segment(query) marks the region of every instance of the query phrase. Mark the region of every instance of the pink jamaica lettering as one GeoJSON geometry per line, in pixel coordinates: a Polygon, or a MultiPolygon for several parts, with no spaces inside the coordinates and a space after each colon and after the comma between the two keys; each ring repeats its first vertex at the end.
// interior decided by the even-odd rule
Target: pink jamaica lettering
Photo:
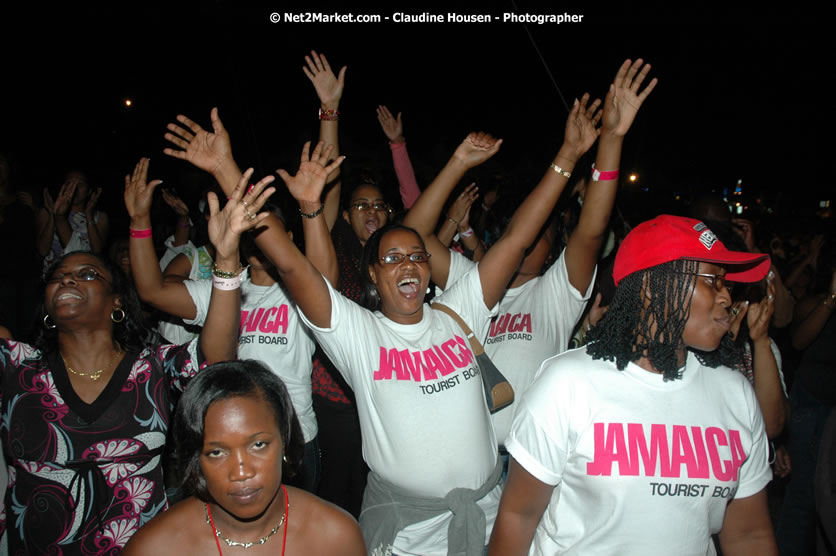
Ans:
{"type": "Polygon", "coordinates": [[[518,313],[513,315],[506,313],[493,320],[490,327],[489,337],[493,337],[509,332],[532,332],[531,315],[528,313],[524,314],[518,313]]]}
{"type": "Polygon", "coordinates": [[[448,340],[440,345],[434,345],[427,349],[420,351],[399,350],[395,348],[380,347],[380,361],[378,370],[374,371],[373,377],[374,381],[383,380],[412,380],[416,382],[434,380],[452,373],[457,369],[468,367],[474,358],[464,339],[456,335],[453,339],[448,340]]]}
{"type": "Polygon", "coordinates": [[[286,334],[288,327],[288,304],[282,304],[282,306],[266,308],[260,307],[252,311],[242,310],[241,314],[240,333],[261,331],[263,333],[286,334]]]}
{"type": "Polygon", "coordinates": [[[657,476],[657,463],[660,477],[680,477],[683,463],[688,478],[709,478],[709,471],[720,481],[737,480],[739,469],[746,458],[738,430],[726,430],[716,427],[708,427],[704,430],[697,426],[687,427],[683,425],[671,425],[671,436],[672,442],[669,449],[667,424],[651,424],[649,440],[642,424],[628,423],[626,439],[623,423],[594,423],[594,461],[587,463],[587,475],[600,476],[611,476],[613,463],[617,463],[619,476],[639,476],[639,461],[643,462],[644,476],[657,476]],[[720,446],[729,448],[731,459],[721,460],[719,450],[720,446]]]}

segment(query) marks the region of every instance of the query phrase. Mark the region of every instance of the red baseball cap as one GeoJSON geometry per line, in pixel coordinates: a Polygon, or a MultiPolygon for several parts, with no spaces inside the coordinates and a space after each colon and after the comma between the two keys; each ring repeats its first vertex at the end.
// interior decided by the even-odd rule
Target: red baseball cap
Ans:
{"type": "Polygon", "coordinates": [[[712,263],[723,266],[727,269],[726,279],[735,282],[756,282],[764,278],[770,269],[769,255],[728,250],[704,223],[696,219],[667,215],[662,215],[638,225],[627,235],[618,250],[614,263],[613,278],[616,285],[625,277],[633,273],[674,260],[686,259],[712,263]]]}

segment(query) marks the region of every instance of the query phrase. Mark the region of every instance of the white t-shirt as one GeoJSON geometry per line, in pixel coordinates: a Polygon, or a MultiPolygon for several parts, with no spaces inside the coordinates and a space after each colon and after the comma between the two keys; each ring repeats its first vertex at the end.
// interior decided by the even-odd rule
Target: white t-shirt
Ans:
{"type": "Polygon", "coordinates": [[[506,446],[514,459],[539,481],[555,486],[549,505],[538,525],[530,555],[578,554],[715,555],[711,535],[720,531],[729,500],[751,496],[763,489],[771,478],[764,424],[753,389],[742,374],[724,367],[714,369],[703,367],[690,351],[682,379],[664,382],[661,374],[651,373],[631,363],[624,371],[618,371],[612,362],[591,359],[583,347],[546,360],[532,386],[518,407],[506,446]]]}
{"type": "MultiPolygon", "coordinates": [[[[491,415],[498,441],[502,443],[508,435],[516,406],[531,384],[537,371],[544,360],[566,350],[574,327],[582,314],[594,286],[594,274],[585,293],[579,292],[569,281],[564,249],[557,261],[541,276],[535,278],[518,287],[507,289],[498,306],[498,314],[493,320],[487,334],[480,337],[486,353],[511,384],[515,393],[515,400],[512,405],[491,415]]],[[[451,262],[447,285],[452,284],[477,264],[460,254],[451,251],[451,262]]]]}
{"type": "MultiPolygon", "coordinates": [[[[316,437],[318,429],[312,405],[312,357],[315,347],[311,334],[301,322],[297,308],[278,283],[268,286],[256,286],[250,281],[248,271],[242,273],[241,296],[241,318],[238,357],[242,359],[253,359],[263,363],[282,379],[288,390],[303,432],[305,443],[316,437]]],[[[184,322],[202,326],[206,319],[212,287],[212,280],[186,280],[185,283],[197,309],[196,318],[184,322]]]]}
{"type": "MultiPolygon", "coordinates": [[[[343,297],[329,285],[332,307],[330,329],[315,328],[302,314],[303,320],[311,327],[318,342],[354,391],[361,427],[364,458],[371,469],[386,480],[421,497],[443,498],[450,490],[460,487],[474,489],[480,487],[494,471],[497,456],[495,436],[490,421],[478,368],[464,333],[451,317],[424,305],[421,322],[411,325],[396,324],[379,312],[371,312],[343,297]]],[[[436,300],[450,306],[476,333],[485,334],[491,314],[484,304],[478,271],[473,271],[436,300]]],[[[448,512],[435,518],[406,527],[396,538],[394,552],[400,554],[446,554],[447,527],[452,514],[448,512]]],[[[492,528],[501,491],[499,486],[479,502],[486,515],[488,537],[492,528]]]]}

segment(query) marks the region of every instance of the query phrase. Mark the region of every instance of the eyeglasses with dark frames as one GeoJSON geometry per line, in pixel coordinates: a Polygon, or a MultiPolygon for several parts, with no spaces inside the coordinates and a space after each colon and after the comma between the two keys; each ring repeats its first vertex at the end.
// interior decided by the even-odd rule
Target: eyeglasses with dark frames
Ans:
{"type": "Polygon", "coordinates": [[[365,211],[372,210],[380,212],[389,210],[389,206],[386,202],[378,201],[373,203],[365,202],[360,202],[349,205],[351,209],[362,212],[365,211]]]}
{"type": "Polygon", "coordinates": [[[700,273],[696,273],[695,276],[704,277],[710,279],[710,283],[717,292],[722,292],[724,288],[731,294],[736,284],[726,279],[725,275],[700,273]]]}

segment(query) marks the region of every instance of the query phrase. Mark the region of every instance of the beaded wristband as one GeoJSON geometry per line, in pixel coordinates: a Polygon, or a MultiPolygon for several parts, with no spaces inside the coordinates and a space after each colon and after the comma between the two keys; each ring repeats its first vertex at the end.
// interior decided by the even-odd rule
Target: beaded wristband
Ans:
{"type": "Polygon", "coordinates": [[[619,175],[619,170],[607,171],[601,171],[597,170],[593,163],[591,177],[593,181],[608,181],[617,179],[619,175]]]}
{"type": "Polygon", "coordinates": [[[571,177],[571,172],[567,171],[553,163],[551,163],[550,167],[557,173],[567,178],[567,179],[571,177]]]}
{"type": "Polygon", "coordinates": [[[217,289],[226,291],[233,290],[240,288],[241,283],[241,279],[240,275],[230,278],[225,278],[214,275],[213,278],[213,287],[217,289]]]}
{"type": "Polygon", "coordinates": [[[320,204],[322,205],[317,210],[312,213],[307,213],[303,212],[301,208],[299,210],[300,215],[305,218],[310,219],[312,219],[316,217],[322,213],[324,208],[324,204],[320,204]]]}
{"type": "Polygon", "coordinates": [[[214,262],[211,269],[213,276],[226,279],[238,277],[241,273],[243,271],[243,267],[239,263],[239,268],[235,271],[230,272],[221,270],[214,262]]]}
{"type": "Polygon", "coordinates": [[[337,121],[339,118],[339,111],[337,110],[326,109],[320,108],[319,111],[319,119],[327,121],[337,121]]]}
{"type": "Polygon", "coordinates": [[[459,232],[459,235],[466,238],[466,237],[470,237],[474,235],[474,232],[471,226],[466,231],[462,232],[459,232]]]}
{"type": "Polygon", "coordinates": [[[131,238],[138,238],[136,239],[148,238],[152,236],[152,230],[149,226],[149,228],[136,230],[136,229],[130,228],[129,234],[131,238]]]}

